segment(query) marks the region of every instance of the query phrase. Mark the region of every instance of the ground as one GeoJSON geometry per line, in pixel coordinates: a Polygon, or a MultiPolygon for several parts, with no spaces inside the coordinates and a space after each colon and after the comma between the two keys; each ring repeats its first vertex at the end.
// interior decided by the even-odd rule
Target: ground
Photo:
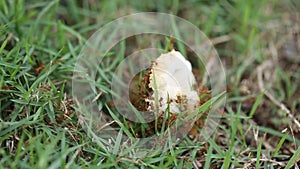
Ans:
{"type": "MultiPolygon", "coordinates": [[[[80,1],[65,0],[43,1],[4,0],[0,2],[0,135],[0,168],[194,168],[298,168],[300,157],[300,56],[300,3],[296,0],[277,0],[229,1],[207,0],[197,1],[192,0],[178,1],[127,1],[98,1],[94,0],[80,1]],[[213,136],[204,142],[187,137],[179,144],[161,154],[155,154],[142,158],[131,158],[125,153],[117,155],[105,150],[90,137],[82,126],[72,93],[72,77],[78,56],[87,39],[97,30],[112,20],[132,13],[145,11],[170,13],[188,20],[205,33],[214,45],[226,70],[226,103],[223,116],[213,136]]],[[[141,37],[131,37],[119,44],[120,51],[113,50],[109,57],[121,58],[131,51],[145,47],[154,42],[143,41],[141,37]]],[[[157,45],[164,49],[170,43],[170,39],[166,38],[157,45]]],[[[192,52],[185,46],[172,46],[187,54],[192,52]]],[[[100,91],[108,91],[103,81],[100,86],[100,91]]],[[[103,102],[104,107],[111,103],[103,102]]],[[[109,70],[103,70],[107,75],[109,70]]]]}

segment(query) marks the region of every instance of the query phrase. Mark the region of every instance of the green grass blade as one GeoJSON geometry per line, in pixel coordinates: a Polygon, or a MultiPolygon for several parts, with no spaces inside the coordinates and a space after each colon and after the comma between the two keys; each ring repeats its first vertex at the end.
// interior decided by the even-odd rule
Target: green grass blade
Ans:
{"type": "Polygon", "coordinates": [[[257,98],[251,109],[249,116],[249,118],[253,118],[253,116],[257,109],[264,95],[264,93],[261,93],[257,98]]]}
{"type": "Polygon", "coordinates": [[[298,162],[299,162],[300,158],[300,147],[298,147],[298,148],[292,157],[291,157],[286,166],[284,169],[289,169],[298,162]]]}
{"type": "Polygon", "coordinates": [[[262,147],[262,139],[260,139],[257,151],[256,162],[256,168],[260,168],[260,162],[262,147]]]}
{"type": "Polygon", "coordinates": [[[277,156],[278,153],[286,139],[288,135],[288,133],[286,133],[280,140],[278,144],[275,149],[274,154],[273,152],[273,157],[277,156]]]}

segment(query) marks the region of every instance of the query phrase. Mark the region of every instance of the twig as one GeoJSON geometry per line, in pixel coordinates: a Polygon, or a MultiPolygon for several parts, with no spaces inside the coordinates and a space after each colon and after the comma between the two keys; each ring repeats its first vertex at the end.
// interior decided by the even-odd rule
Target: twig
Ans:
{"type": "Polygon", "coordinates": [[[225,35],[217,37],[211,39],[212,44],[215,45],[229,41],[232,39],[229,35],[225,35]]]}
{"type": "Polygon", "coordinates": [[[141,161],[140,163],[140,160],[135,160],[137,161],[126,158],[121,158],[115,161],[117,162],[115,163],[119,163],[121,161],[125,161],[130,162],[136,165],[140,165],[141,161]]]}
{"type": "Polygon", "coordinates": [[[81,150],[82,149],[78,148],[73,155],[70,160],[66,165],[66,169],[67,167],[69,169],[71,165],[74,161],[78,154],[79,154],[81,150]]]}
{"type": "MultiPolygon", "coordinates": [[[[287,164],[284,162],[280,162],[270,159],[263,158],[258,160],[260,160],[260,161],[273,163],[275,165],[284,166],[287,164]]],[[[249,161],[254,162],[256,162],[257,159],[255,158],[253,158],[249,161]]]]}
{"type": "Polygon", "coordinates": [[[193,161],[193,165],[195,169],[199,169],[199,167],[197,166],[199,166],[196,161],[193,161]]]}
{"type": "Polygon", "coordinates": [[[289,127],[292,135],[295,146],[295,150],[297,150],[297,145],[294,134],[293,129],[290,124],[289,127]]]}
{"type": "Polygon", "coordinates": [[[273,65],[273,63],[269,60],[267,60],[259,66],[257,68],[258,83],[260,91],[262,92],[276,105],[289,116],[289,117],[299,128],[300,130],[300,125],[299,121],[295,118],[289,109],[282,103],[275,99],[273,95],[264,88],[264,85],[262,73],[264,69],[268,67],[272,67],[273,65]]]}
{"type": "Polygon", "coordinates": [[[114,120],[110,122],[105,124],[102,126],[101,127],[99,130],[101,130],[110,125],[116,122],[115,120],[114,120]]]}

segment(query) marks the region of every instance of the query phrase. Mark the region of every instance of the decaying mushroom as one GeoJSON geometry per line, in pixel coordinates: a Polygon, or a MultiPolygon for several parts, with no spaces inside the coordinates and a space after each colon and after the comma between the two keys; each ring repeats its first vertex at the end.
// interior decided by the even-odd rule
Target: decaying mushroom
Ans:
{"type": "MultiPolygon", "coordinates": [[[[130,98],[131,103],[139,110],[153,112],[158,118],[158,127],[163,126],[162,123],[166,123],[167,126],[171,126],[179,114],[183,112],[189,114],[197,110],[199,106],[209,99],[209,92],[207,88],[201,84],[197,84],[196,79],[192,71],[191,63],[178,51],[172,50],[173,51],[161,55],[155,60],[152,63],[151,67],[143,72],[142,75],[137,75],[132,81],[130,88],[131,91],[130,98]],[[169,119],[165,119],[164,115],[166,112],[170,114],[169,119]],[[202,94],[207,95],[205,97],[200,100],[200,95],[203,96],[202,94]]],[[[198,131],[196,126],[192,126],[190,132],[194,136],[198,131]]],[[[152,123],[146,132],[153,134],[154,122],[152,123]]],[[[203,124],[203,117],[194,124],[201,127],[203,124]]]]}
{"type": "Polygon", "coordinates": [[[165,54],[161,54],[153,63],[150,71],[151,71],[149,79],[149,88],[154,92],[145,101],[149,103],[148,110],[160,113],[165,111],[169,108],[169,112],[177,114],[184,111],[193,111],[199,104],[199,97],[197,92],[195,88],[196,86],[196,81],[194,76],[192,72],[192,68],[191,63],[182,56],[180,52],[173,50],[170,52],[165,54]]]}

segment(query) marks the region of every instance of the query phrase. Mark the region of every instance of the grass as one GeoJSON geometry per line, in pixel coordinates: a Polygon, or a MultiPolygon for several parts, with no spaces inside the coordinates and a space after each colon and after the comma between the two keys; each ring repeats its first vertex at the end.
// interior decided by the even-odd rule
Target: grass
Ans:
{"type": "MultiPolygon", "coordinates": [[[[240,1],[201,1],[187,0],[183,2],[175,1],[146,1],[142,4],[137,1],[60,1],[43,2],[18,0],[10,1],[0,0],[0,129],[0,168],[194,168],[241,168],[245,167],[262,168],[290,168],[299,162],[300,142],[299,129],[289,117],[259,91],[256,68],[267,60],[272,60],[275,65],[264,72],[264,86],[272,95],[289,108],[296,118],[300,119],[300,74],[299,63],[287,60],[297,54],[286,41],[291,41],[290,36],[299,38],[299,32],[292,34],[290,29],[294,29],[296,24],[297,4],[293,1],[266,0],[240,1]],[[120,129],[112,151],[116,152],[121,151],[121,155],[116,155],[105,149],[90,136],[79,122],[72,96],[72,77],[77,58],[87,39],[99,28],[112,20],[131,12],[153,11],[171,13],[186,19],[204,31],[211,40],[226,36],[231,38],[214,44],[226,68],[227,82],[227,102],[224,115],[214,135],[205,142],[186,138],[176,146],[172,146],[171,135],[167,135],[169,142],[162,148],[170,148],[162,153],[152,152],[142,159],[132,152],[132,147],[120,147],[122,133],[132,133],[127,124],[123,124],[123,130],[120,129]]],[[[105,57],[116,57],[115,62],[111,63],[105,60],[101,63],[108,69],[98,71],[100,76],[96,86],[103,91],[110,91],[107,85],[115,67],[133,46],[138,49],[147,46],[147,42],[142,41],[137,38],[125,40],[117,46],[120,51],[112,51],[105,57]]],[[[176,42],[181,51],[192,53],[182,43],[176,42]]],[[[108,103],[100,103],[100,105],[109,109],[108,103]]],[[[112,113],[116,121],[123,121],[112,113]]],[[[168,45],[157,44],[163,49],[168,45]]]]}

